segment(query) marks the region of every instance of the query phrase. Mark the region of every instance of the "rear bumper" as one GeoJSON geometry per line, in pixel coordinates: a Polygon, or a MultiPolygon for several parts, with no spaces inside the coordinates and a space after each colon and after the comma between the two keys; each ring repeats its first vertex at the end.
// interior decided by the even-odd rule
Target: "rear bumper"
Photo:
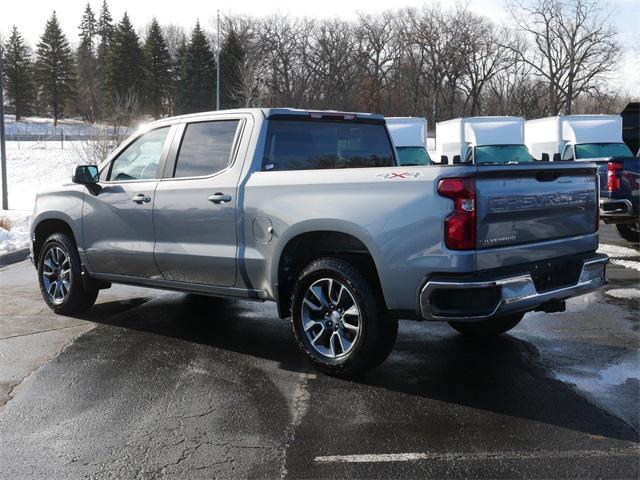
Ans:
{"type": "Polygon", "coordinates": [[[606,223],[633,223],[637,221],[637,214],[633,211],[635,210],[631,202],[626,199],[600,199],[600,218],[606,223]]]}
{"type": "MultiPolygon", "coordinates": [[[[541,292],[537,291],[534,281],[530,273],[525,273],[479,281],[465,281],[442,279],[427,281],[421,291],[419,298],[421,314],[425,320],[446,321],[477,321],[518,312],[531,311],[544,304],[561,301],[571,297],[578,296],[599,289],[606,284],[605,271],[609,258],[605,255],[596,254],[584,260],[578,279],[575,284],[541,292]],[[439,292],[445,292],[455,298],[457,290],[461,293],[465,290],[475,296],[482,297],[481,306],[477,311],[465,310],[451,310],[437,309],[432,301],[439,292]]],[[[460,303],[471,303],[468,298],[460,303]]]]}

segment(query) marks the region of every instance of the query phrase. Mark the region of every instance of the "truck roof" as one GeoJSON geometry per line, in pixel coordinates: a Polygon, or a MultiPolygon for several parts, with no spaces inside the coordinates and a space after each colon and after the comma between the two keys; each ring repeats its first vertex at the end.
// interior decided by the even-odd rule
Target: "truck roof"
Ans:
{"type": "Polygon", "coordinates": [[[243,108],[239,109],[234,109],[214,111],[199,112],[160,119],[152,123],[154,124],[177,120],[190,119],[209,116],[218,113],[249,113],[255,115],[262,115],[266,118],[284,118],[288,117],[295,118],[307,117],[328,118],[355,119],[377,123],[384,123],[384,116],[379,114],[359,112],[347,112],[331,110],[319,110],[288,108],[243,108]]]}
{"type": "Polygon", "coordinates": [[[386,117],[386,124],[396,147],[426,147],[427,135],[427,120],[422,117],[386,117]]]}
{"type": "Polygon", "coordinates": [[[478,145],[508,145],[524,143],[524,121],[523,117],[505,116],[487,116],[483,117],[477,117],[459,118],[437,123],[436,127],[437,131],[436,138],[437,143],[441,145],[454,143],[478,145]]]}
{"type": "Polygon", "coordinates": [[[622,119],[620,115],[609,115],[595,114],[593,115],[577,115],[557,116],[527,121],[525,127],[527,143],[552,142],[567,142],[575,144],[586,143],[615,143],[622,142],[622,119]]]}

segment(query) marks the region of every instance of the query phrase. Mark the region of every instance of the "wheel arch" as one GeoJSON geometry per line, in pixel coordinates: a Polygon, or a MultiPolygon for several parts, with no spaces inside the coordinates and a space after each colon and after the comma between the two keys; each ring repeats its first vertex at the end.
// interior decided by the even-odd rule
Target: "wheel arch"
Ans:
{"type": "Polygon", "coordinates": [[[361,227],[349,225],[339,228],[316,225],[312,228],[298,228],[285,239],[281,238],[280,248],[271,265],[271,275],[273,292],[275,293],[279,317],[284,318],[289,317],[291,297],[293,286],[303,268],[314,259],[324,256],[332,256],[344,259],[351,262],[368,278],[372,279],[372,285],[379,295],[384,298],[378,261],[378,252],[370,237],[366,232],[360,231],[361,227]]]}
{"type": "Polygon", "coordinates": [[[53,233],[63,233],[69,236],[74,245],[78,248],[78,237],[73,227],[73,223],[70,218],[67,218],[63,215],[42,217],[35,220],[32,225],[31,232],[32,250],[34,261],[38,259],[43,245],[46,239],[53,233]]]}

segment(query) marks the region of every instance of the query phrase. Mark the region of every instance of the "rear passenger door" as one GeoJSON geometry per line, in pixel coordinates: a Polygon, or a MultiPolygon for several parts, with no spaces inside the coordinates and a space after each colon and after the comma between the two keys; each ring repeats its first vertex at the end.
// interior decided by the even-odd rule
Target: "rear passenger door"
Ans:
{"type": "Polygon", "coordinates": [[[236,226],[237,192],[242,161],[235,161],[240,135],[245,119],[223,117],[219,119],[186,123],[176,135],[163,177],[156,190],[154,208],[155,246],[154,253],[157,265],[166,280],[218,286],[234,286],[236,278],[237,230],[236,226]]]}

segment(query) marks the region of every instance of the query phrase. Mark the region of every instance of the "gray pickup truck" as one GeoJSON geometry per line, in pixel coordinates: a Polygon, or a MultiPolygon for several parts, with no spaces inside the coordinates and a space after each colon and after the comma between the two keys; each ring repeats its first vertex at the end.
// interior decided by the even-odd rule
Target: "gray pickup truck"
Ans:
{"type": "Polygon", "coordinates": [[[447,322],[462,334],[491,335],[508,331],[529,311],[562,312],[565,299],[603,287],[607,257],[598,253],[598,204],[596,167],[589,164],[542,164],[397,166],[395,150],[381,115],[277,109],[248,109],[188,115],[154,122],[122,144],[99,166],[79,166],[71,183],[39,193],[32,218],[32,252],[44,300],[56,313],[75,315],[93,306],[99,290],[118,282],[206,295],[276,301],[280,317],[290,318],[301,349],[320,370],[333,374],[354,374],[383,362],[394,346],[399,318],[447,322]]]}

